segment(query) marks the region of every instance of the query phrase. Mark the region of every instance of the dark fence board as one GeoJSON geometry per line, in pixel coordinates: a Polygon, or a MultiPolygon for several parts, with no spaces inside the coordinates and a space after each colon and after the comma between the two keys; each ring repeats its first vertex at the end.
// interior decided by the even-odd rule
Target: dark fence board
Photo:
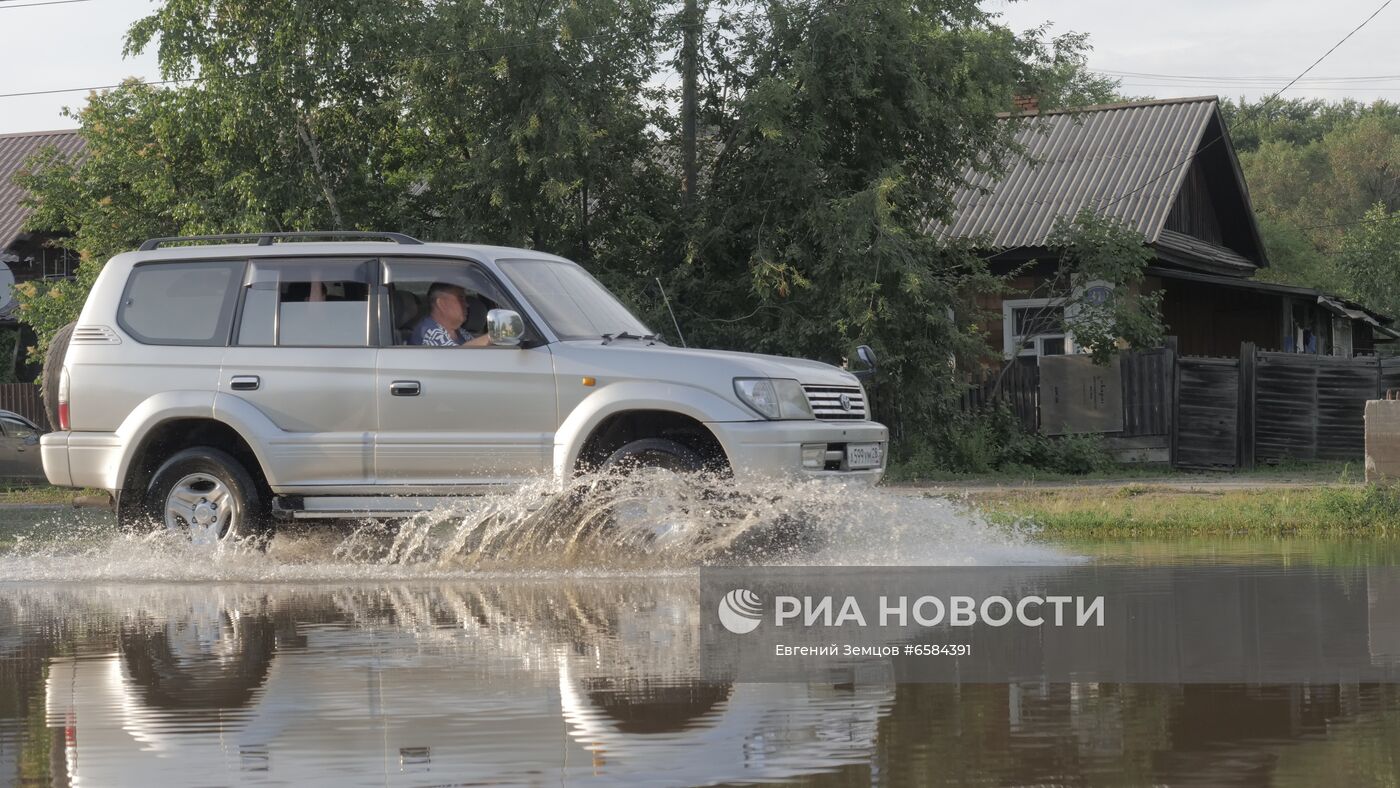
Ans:
{"type": "Polygon", "coordinates": [[[0,410],[7,410],[15,412],[29,419],[46,431],[50,429],[38,385],[23,383],[0,384],[0,410]]]}
{"type": "Polygon", "coordinates": [[[1120,362],[1123,384],[1124,436],[1168,435],[1170,431],[1172,398],[1174,393],[1175,355],[1170,349],[1123,353],[1120,362]]]}
{"type": "Polygon", "coordinates": [[[1039,429],[1039,369],[1033,357],[1012,359],[981,383],[970,384],[961,397],[961,409],[967,413],[976,412],[997,401],[1004,402],[1021,422],[1024,429],[1033,433],[1039,429]]]}
{"type": "Polygon", "coordinates": [[[1239,364],[1238,359],[1213,359],[1181,357],[1177,363],[1178,391],[1175,426],[1174,464],[1180,467],[1197,468],[1234,468],[1237,459],[1239,364]]]}
{"type": "Polygon", "coordinates": [[[1377,394],[1379,398],[1384,398],[1388,390],[1393,389],[1400,390],[1400,356],[1386,357],[1379,359],[1380,375],[1380,383],[1377,394]]]}
{"type": "Polygon", "coordinates": [[[1257,374],[1255,451],[1259,461],[1275,463],[1287,460],[1358,460],[1364,458],[1364,413],[1366,401],[1376,398],[1382,390],[1384,376],[1379,361],[1373,357],[1342,358],[1282,353],[1260,353],[1257,374]]]}

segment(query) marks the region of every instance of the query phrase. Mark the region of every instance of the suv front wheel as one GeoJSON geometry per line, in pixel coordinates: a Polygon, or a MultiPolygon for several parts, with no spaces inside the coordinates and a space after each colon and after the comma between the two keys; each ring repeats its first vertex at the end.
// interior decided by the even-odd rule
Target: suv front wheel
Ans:
{"type": "Polygon", "coordinates": [[[627,443],[611,454],[603,464],[602,471],[629,473],[644,469],[660,469],[681,473],[702,471],[705,467],[704,459],[694,450],[679,442],[664,438],[644,438],[627,443]]]}
{"type": "Polygon", "coordinates": [[[157,469],[146,492],[145,503],[148,516],[170,533],[184,535],[196,544],[219,544],[252,538],[258,546],[263,546],[270,533],[262,496],[256,483],[240,462],[226,452],[210,447],[198,446],[185,449],[172,456],[157,469]]]}

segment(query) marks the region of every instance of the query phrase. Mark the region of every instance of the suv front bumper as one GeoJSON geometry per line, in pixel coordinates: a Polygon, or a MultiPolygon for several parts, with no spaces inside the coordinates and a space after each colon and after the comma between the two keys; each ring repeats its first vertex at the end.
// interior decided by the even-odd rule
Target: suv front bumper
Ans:
{"type": "Polygon", "coordinates": [[[839,422],[812,420],[788,421],[711,422],[705,424],[713,432],[726,452],[736,477],[780,477],[819,478],[876,484],[883,476],[888,458],[888,430],[884,425],[871,421],[839,422]],[[828,470],[803,468],[802,449],[804,445],[822,444],[843,446],[858,443],[878,443],[881,450],[881,467],[856,470],[828,470]]]}

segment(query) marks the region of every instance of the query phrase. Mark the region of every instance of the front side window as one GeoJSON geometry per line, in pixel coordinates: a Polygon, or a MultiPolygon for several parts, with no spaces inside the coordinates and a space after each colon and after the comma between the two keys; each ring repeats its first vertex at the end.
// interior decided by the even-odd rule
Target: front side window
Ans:
{"type": "Polygon", "coordinates": [[[311,261],[290,262],[254,261],[249,266],[236,344],[244,346],[363,347],[369,344],[369,298],[368,275],[370,261],[311,261]]]}
{"type": "Polygon", "coordinates": [[[384,264],[384,283],[388,294],[392,345],[428,347],[473,346],[472,342],[485,335],[488,311],[498,308],[513,309],[498,284],[472,263],[385,259],[384,264]]]}
{"type": "Polygon", "coordinates": [[[653,333],[611,293],[581,267],[573,263],[545,260],[509,260],[500,262],[501,269],[561,339],[595,339],[607,334],[629,333],[640,336],[653,333]]]}
{"type": "Polygon", "coordinates": [[[141,264],[133,268],[117,312],[117,324],[140,343],[159,345],[222,346],[226,344],[236,301],[238,279],[244,268],[244,261],[184,261],[141,264]]]}
{"type": "Polygon", "coordinates": [[[0,426],[3,430],[3,434],[9,437],[22,439],[32,437],[38,434],[37,430],[33,427],[17,419],[9,417],[0,417],[0,426]]]}

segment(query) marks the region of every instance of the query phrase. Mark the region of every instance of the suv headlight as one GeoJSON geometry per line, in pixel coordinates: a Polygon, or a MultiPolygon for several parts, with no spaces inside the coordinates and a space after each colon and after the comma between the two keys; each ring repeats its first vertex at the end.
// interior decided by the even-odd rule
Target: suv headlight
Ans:
{"type": "Polygon", "coordinates": [[[744,378],[735,378],[733,386],[739,399],[769,420],[789,419],[810,419],[814,417],[805,393],[798,381],[790,379],[744,378]]]}

